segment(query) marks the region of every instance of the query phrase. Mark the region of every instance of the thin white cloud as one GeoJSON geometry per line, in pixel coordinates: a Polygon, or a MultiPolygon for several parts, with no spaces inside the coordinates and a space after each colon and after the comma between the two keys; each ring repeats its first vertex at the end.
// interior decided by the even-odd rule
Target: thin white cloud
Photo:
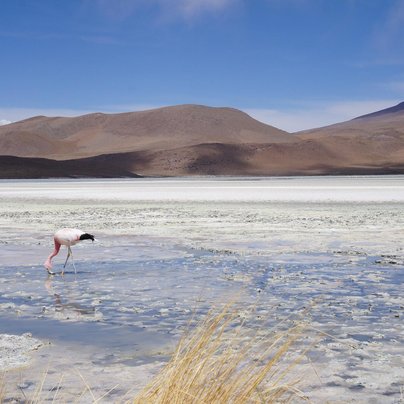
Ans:
{"type": "Polygon", "coordinates": [[[303,130],[316,128],[350,120],[359,116],[373,112],[396,105],[401,100],[393,99],[387,100],[361,101],[329,102],[310,104],[303,104],[292,109],[267,109],[263,108],[249,109],[242,109],[247,113],[254,118],[260,121],[290,132],[295,132],[303,130]]]}
{"type": "Polygon", "coordinates": [[[389,18],[387,22],[388,24],[389,33],[393,35],[395,35],[399,34],[403,32],[404,18],[404,1],[402,0],[396,0],[396,1],[392,8],[390,12],[389,18]]]}
{"type": "Polygon", "coordinates": [[[384,22],[378,23],[378,27],[376,31],[375,38],[375,42],[377,47],[384,51],[397,50],[397,46],[398,47],[403,50],[403,44],[402,40],[404,33],[404,0],[396,0],[391,7],[384,22]]]}
{"type": "Polygon", "coordinates": [[[176,16],[188,20],[195,18],[203,14],[220,12],[228,8],[241,0],[113,0],[96,0],[95,2],[86,0],[87,7],[91,7],[95,3],[97,7],[103,14],[112,19],[122,20],[128,18],[141,8],[148,7],[157,7],[160,13],[165,17],[171,17],[176,16]]]}
{"type": "Polygon", "coordinates": [[[3,119],[0,119],[0,126],[6,125],[12,123],[11,121],[3,119]]]}
{"type": "Polygon", "coordinates": [[[121,20],[126,18],[133,14],[138,7],[142,5],[147,4],[146,0],[90,0],[86,0],[85,2],[88,8],[92,8],[94,3],[100,11],[106,16],[112,19],[121,20]]]}
{"type": "MultiPolygon", "coordinates": [[[[227,8],[235,3],[235,0],[176,0],[174,7],[178,13],[187,19],[191,19],[201,14],[221,11],[227,8]]],[[[173,3],[172,0],[160,0],[160,4],[161,3],[167,6],[173,7],[173,3]]]]}

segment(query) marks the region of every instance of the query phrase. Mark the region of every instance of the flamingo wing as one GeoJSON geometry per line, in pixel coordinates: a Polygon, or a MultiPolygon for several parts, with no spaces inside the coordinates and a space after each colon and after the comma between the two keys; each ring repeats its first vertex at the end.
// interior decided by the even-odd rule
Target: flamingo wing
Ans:
{"type": "Polygon", "coordinates": [[[79,240],[80,242],[80,236],[85,233],[82,231],[78,229],[70,228],[64,228],[57,231],[54,236],[55,240],[59,242],[61,244],[66,246],[70,246],[75,245],[79,240]]]}

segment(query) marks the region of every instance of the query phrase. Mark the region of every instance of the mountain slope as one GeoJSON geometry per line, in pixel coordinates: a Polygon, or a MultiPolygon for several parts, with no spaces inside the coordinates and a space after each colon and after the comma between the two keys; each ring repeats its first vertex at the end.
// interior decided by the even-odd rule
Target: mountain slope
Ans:
{"type": "Polygon", "coordinates": [[[0,127],[0,155],[11,155],[23,157],[41,157],[61,159],[95,156],[105,153],[115,153],[145,150],[164,150],[195,145],[202,143],[261,143],[292,142],[296,139],[286,132],[257,121],[239,110],[228,108],[216,108],[194,105],[182,105],[146,111],[115,114],[104,114],[96,113],[73,118],[50,118],[41,116],[0,127]]]}
{"type": "Polygon", "coordinates": [[[400,113],[404,112],[404,102],[402,102],[398,104],[392,107],[391,107],[378,111],[364,115],[360,116],[354,119],[360,119],[380,117],[391,114],[400,113]]]}
{"type": "Polygon", "coordinates": [[[393,107],[358,117],[349,121],[344,122],[324,127],[318,128],[295,133],[300,139],[311,139],[329,136],[362,136],[370,138],[374,136],[386,136],[393,135],[402,136],[404,133],[404,102],[393,107]]]}
{"type": "Polygon", "coordinates": [[[116,157],[120,155],[112,155],[115,157],[111,158],[103,156],[75,160],[59,161],[41,158],[26,158],[11,156],[0,156],[0,178],[18,179],[25,178],[70,178],[93,177],[104,178],[127,177],[140,177],[126,168],[125,162],[116,157]]]}
{"type": "Polygon", "coordinates": [[[404,162],[404,103],[401,103],[394,107],[359,117],[349,121],[311,130],[296,133],[297,138],[304,141],[312,141],[326,150],[336,156],[339,165],[345,165],[346,167],[363,166],[377,166],[381,167],[402,165],[404,162]]]}
{"type": "Polygon", "coordinates": [[[303,141],[298,143],[276,144],[243,144],[239,145],[211,143],[163,151],[118,153],[87,158],[62,161],[36,158],[23,158],[11,156],[0,156],[0,178],[31,178],[90,177],[135,177],[139,174],[143,176],[178,176],[201,175],[248,175],[252,176],[273,175],[321,175],[366,174],[404,174],[404,164],[402,160],[394,164],[388,161],[383,163],[366,161],[359,163],[352,163],[351,159],[342,159],[325,147],[311,141],[303,141]]]}

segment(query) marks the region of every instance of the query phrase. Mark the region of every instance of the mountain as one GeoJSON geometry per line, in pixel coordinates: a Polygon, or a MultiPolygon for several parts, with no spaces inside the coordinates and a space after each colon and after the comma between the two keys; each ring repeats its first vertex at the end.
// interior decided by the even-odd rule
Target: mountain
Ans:
{"type": "Polygon", "coordinates": [[[396,106],[356,118],[349,121],[311,130],[295,133],[301,141],[310,141],[323,148],[332,159],[330,161],[335,168],[357,169],[372,170],[377,168],[381,172],[395,170],[401,171],[398,167],[404,166],[404,102],[396,106]]]}
{"type": "Polygon", "coordinates": [[[0,178],[93,177],[213,175],[288,175],[391,174],[404,173],[404,109],[401,105],[341,123],[311,130],[291,134],[257,121],[240,111],[228,108],[215,108],[191,105],[169,107],[148,111],[118,114],[92,114],[74,118],[59,118],[37,117],[0,127],[0,178]]]}
{"type": "Polygon", "coordinates": [[[0,127],[0,154],[24,157],[37,157],[50,158],[59,160],[94,156],[102,154],[140,151],[163,150],[200,144],[218,142],[231,144],[292,142],[296,139],[286,132],[255,120],[243,112],[229,108],[217,108],[195,105],[181,105],[145,111],[114,114],[96,113],[72,118],[60,117],[51,118],[42,116],[35,117],[0,127]]]}
{"type": "Polygon", "coordinates": [[[360,116],[354,119],[365,119],[369,118],[382,117],[386,115],[394,114],[399,113],[404,113],[404,102],[402,102],[398,104],[392,107],[391,107],[378,111],[364,115],[360,116]]]}

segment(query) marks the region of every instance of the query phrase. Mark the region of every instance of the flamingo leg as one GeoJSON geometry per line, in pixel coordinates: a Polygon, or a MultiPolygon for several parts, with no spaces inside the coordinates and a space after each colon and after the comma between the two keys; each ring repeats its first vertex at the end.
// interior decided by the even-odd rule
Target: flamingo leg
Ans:
{"type": "MultiPolygon", "coordinates": [[[[72,251],[70,246],[68,246],[68,252],[65,263],[64,264],[63,268],[65,268],[68,261],[71,256],[71,259],[76,275],[77,273],[73,257],[72,251]]],[[[62,271],[62,276],[64,273],[64,271],[62,271]]]]}
{"type": "Polygon", "coordinates": [[[71,250],[69,246],[68,247],[68,252],[66,260],[64,264],[63,268],[65,268],[69,258],[71,254],[71,250]]]}
{"type": "Polygon", "coordinates": [[[69,251],[71,258],[72,262],[75,272],[76,275],[77,273],[73,257],[72,251],[70,247],[69,246],[69,251]]]}

